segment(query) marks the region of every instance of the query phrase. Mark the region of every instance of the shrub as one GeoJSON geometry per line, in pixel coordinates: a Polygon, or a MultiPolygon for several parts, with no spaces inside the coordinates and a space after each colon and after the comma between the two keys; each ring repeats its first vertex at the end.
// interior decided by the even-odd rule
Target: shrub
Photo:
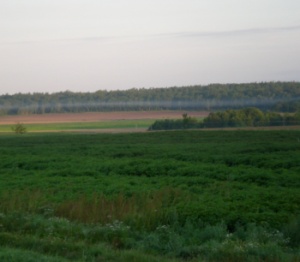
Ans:
{"type": "Polygon", "coordinates": [[[12,130],[17,134],[23,134],[27,132],[27,130],[25,126],[21,123],[18,123],[12,127],[12,130]]]}

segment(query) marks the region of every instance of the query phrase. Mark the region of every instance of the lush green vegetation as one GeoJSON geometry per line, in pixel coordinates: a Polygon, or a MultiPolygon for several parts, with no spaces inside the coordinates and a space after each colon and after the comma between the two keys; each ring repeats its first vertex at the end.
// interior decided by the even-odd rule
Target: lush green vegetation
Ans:
{"type": "Polygon", "coordinates": [[[171,119],[159,120],[155,121],[147,130],[163,130],[180,129],[203,128],[226,127],[247,127],[270,126],[283,126],[300,125],[300,110],[294,114],[281,114],[273,112],[263,112],[257,108],[244,108],[246,109],[234,110],[229,110],[217,112],[211,112],[207,117],[202,120],[199,120],[195,118],[189,117],[188,114],[184,114],[182,119],[175,120],[171,119]]]}
{"type": "Polygon", "coordinates": [[[203,123],[203,119],[199,119],[192,117],[191,117],[187,115],[189,114],[185,113],[182,115],[182,119],[172,119],[156,120],[153,124],[149,126],[148,131],[163,130],[172,130],[187,129],[202,128],[204,127],[203,123]]]}
{"type": "Polygon", "coordinates": [[[246,109],[234,110],[228,110],[221,112],[214,112],[210,113],[208,117],[204,119],[203,124],[204,127],[244,127],[267,126],[271,126],[300,125],[300,111],[294,114],[287,114],[283,115],[278,113],[270,112],[263,112],[257,108],[244,108],[246,109]]]}
{"type": "MultiPolygon", "coordinates": [[[[153,120],[149,119],[150,120],[116,120],[112,121],[90,122],[81,122],[49,123],[25,124],[21,125],[26,129],[27,132],[52,131],[81,130],[105,129],[134,128],[148,128],[152,123],[153,125],[153,120]]],[[[11,128],[16,126],[8,125],[0,125],[0,132],[16,132],[11,128]]]]}
{"type": "Polygon", "coordinates": [[[294,112],[300,108],[300,82],[267,82],[265,83],[233,84],[214,84],[203,86],[172,87],[168,88],[133,89],[121,91],[112,91],[100,90],[94,93],[74,93],[69,91],[51,94],[36,93],[32,94],[26,94],[4,95],[0,96],[0,114],[40,114],[49,113],[72,112],[109,111],[153,110],[205,110],[210,111],[214,110],[235,109],[249,107],[257,107],[264,110],[269,110],[281,112],[294,112]]]}
{"type": "Polygon", "coordinates": [[[48,134],[0,135],[0,259],[8,261],[35,261],[37,257],[42,261],[179,261],[189,259],[193,261],[296,261],[300,259],[300,165],[300,131],[175,131],[131,134],[48,134]]]}

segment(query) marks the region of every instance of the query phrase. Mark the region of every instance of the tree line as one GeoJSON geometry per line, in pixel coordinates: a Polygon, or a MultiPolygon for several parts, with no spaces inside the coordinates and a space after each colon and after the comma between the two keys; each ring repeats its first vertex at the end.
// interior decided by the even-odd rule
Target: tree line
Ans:
{"type": "Polygon", "coordinates": [[[264,112],[257,108],[252,107],[248,108],[236,110],[228,110],[216,112],[211,112],[203,121],[189,116],[187,113],[183,114],[182,119],[173,120],[175,119],[156,120],[149,128],[148,131],[155,130],[163,130],[180,129],[203,128],[215,128],[238,127],[247,127],[270,126],[283,126],[300,125],[300,111],[293,114],[284,114],[272,112],[264,112]]]}
{"type": "Polygon", "coordinates": [[[48,93],[35,93],[7,95],[0,95],[0,114],[5,115],[58,113],[81,112],[114,111],[151,110],[205,110],[210,111],[232,109],[238,109],[248,107],[256,107],[262,110],[268,110],[284,112],[296,112],[300,107],[300,82],[263,82],[261,83],[233,84],[217,84],[162,88],[134,88],[127,90],[117,90],[113,91],[101,90],[94,92],[72,92],[68,91],[50,94],[48,93]]]}

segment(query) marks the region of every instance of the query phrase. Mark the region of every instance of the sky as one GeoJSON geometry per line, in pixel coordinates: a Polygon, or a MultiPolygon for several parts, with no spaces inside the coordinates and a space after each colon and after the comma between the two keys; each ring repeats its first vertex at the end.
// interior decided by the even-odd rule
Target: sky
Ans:
{"type": "Polygon", "coordinates": [[[300,0],[147,0],[0,0],[0,94],[28,93],[43,92],[51,93],[69,90],[73,92],[94,92],[98,90],[121,90],[133,88],[147,88],[198,85],[206,85],[212,83],[240,83],[274,81],[300,81],[300,0]]]}

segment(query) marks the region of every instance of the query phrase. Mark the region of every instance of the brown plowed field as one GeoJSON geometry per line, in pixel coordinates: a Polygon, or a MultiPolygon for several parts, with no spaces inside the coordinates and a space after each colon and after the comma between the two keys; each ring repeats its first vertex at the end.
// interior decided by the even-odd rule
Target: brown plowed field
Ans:
{"type": "MultiPolygon", "coordinates": [[[[85,122],[112,121],[113,120],[134,120],[151,119],[155,120],[162,119],[180,119],[185,112],[179,111],[134,111],[130,112],[100,112],[78,113],[63,113],[59,114],[27,115],[5,116],[0,116],[0,124],[14,124],[19,122],[24,124],[43,123],[50,123],[85,122]]],[[[188,112],[188,116],[202,118],[207,116],[210,112],[188,112]]]]}

